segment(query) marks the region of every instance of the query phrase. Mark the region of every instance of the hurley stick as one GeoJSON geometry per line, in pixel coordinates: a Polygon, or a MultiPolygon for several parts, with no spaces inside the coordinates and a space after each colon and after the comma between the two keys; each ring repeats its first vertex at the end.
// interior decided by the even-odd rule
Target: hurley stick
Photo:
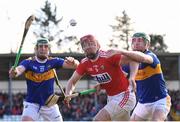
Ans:
{"type": "Polygon", "coordinates": [[[65,97],[65,93],[63,89],[63,86],[61,85],[56,72],[54,68],[53,70],[55,78],[56,85],[58,86],[61,91],[63,96],[65,97]]]}
{"type": "Polygon", "coordinates": [[[89,89],[81,91],[82,92],[77,92],[73,94],[66,96],[67,98],[71,98],[78,97],[79,96],[88,94],[96,92],[96,89],[92,88],[93,89],[89,89]]]}
{"type": "Polygon", "coordinates": [[[34,19],[35,21],[35,17],[36,16],[32,15],[30,17],[29,16],[27,20],[26,20],[23,34],[20,46],[17,54],[16,53],[16,57],[15,62],[13,68],[15,69],[17,66],[20,58],[21,52],[25,38],[30,27],[33,21],[34,19]]]}

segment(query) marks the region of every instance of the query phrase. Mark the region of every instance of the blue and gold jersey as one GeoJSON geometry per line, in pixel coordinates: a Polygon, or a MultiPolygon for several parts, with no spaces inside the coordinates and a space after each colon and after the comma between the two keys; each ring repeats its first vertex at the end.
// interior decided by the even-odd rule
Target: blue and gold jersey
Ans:
{"type": "Polygon", "coordinates": [[[34,58],[29,58],[24,60],[19,64],[23,66],[24,66],[26,70],[25,71],[25,75],[27,86],[27,95],[26,100],[27,102],[36,103],[40,105],[44,105],[45,103],[45,102],[50,95],[54,93],[54,75],[53,68],[61,68],[64,62],[64,59],[60,58],[51,58],[47,59],[47,61],[43,63],[39,62],[33,57],[34,58]]]}
{"type": "MultiPolygon", "coordinates": [[[[165,82],[161,68],[161,65],[159,60],[155,54],[150,51],[146,51],[145,54],[150,55],[153,59],[153,63],[151,64],[144,63],[140,63],[137,75],[136,74],[137,92],[138,101],[141,103],[148,103],[156,101],[167,96],[167,89],[165,83],[165,82]]],[[[129,66],[124,66],[123,69],[124,71],[129,73],[129,66]]]]}

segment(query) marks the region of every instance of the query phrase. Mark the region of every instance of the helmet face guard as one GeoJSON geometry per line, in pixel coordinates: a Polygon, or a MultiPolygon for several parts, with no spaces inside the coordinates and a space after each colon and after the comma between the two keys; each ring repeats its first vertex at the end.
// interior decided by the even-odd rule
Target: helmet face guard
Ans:
{"type": "Polygon", "coordinates": [[[45,59],[49,56],[49,52],[50,48],[49,40],[45,38],[40,38],[42,39],[38,39],[36,43],[35,49],[35,53],[37,57],[41,59],[45,59]],[[47,49],[48,47],[48,51],[47,49]]]}
{"type": "Polygon", "coordinates": [[[85,50],[91,48],[96,48],[97,45],[94,41],[88,40],[81,42],[81,46],[83,50],[85,50]]]}
{"type": "Polygon", "coordinates": [[[140,32],[137,33],[135,33],[132,37],[132,41],[131,45],[133,50],[138,51],[144,52],[146,49],[147,51],[150,45],[150,37],[144,33],[140,32]]]}
{"type": "Polygon", "coordinates": [[[87,35],[85,36],[84,36],[81,38],[80,39],[81,46],[83,50],[90,48],[98,47],[99,46],[98,42],[95,38],[95,37],[91,35],[87,35]]]}
{"type": "Polygon", "coordinates": [[[96,58],[98,55],[98,51],[100,47],[98,42],[93,35],[87,35],[85,36],[84,36],[81,38],[80,39],[81,46],[85,53],[86,53],[86,57],[88,57],[90,59],[96,59],[96,58]],[[91,52],[87,52],[87,50],[94,50],[91,52]]]}

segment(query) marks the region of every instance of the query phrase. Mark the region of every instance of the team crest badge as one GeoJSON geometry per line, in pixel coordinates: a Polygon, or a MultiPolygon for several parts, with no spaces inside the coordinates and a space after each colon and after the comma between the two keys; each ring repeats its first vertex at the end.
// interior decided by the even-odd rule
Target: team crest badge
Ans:
{"type": "Polygon", "coordinates": [[[100,69],[101,67],[101,70],[103,70],[105,69],[104,65],[101,65],[100,69]]]}
{"type": "Polygon", "coordinates": [[[48,65],[47,68],[50,69],[51,67],[51,65],[48,65]]]}

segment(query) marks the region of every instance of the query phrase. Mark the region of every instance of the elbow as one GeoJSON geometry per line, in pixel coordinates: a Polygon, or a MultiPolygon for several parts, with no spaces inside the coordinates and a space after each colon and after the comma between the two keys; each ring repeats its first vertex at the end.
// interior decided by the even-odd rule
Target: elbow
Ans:
{"type": "Polygon", "coordinates": [[[152,64],[153,63],[153,59],[150,57],[144,57],[142,61],[144,63],[152,64]]]}
{"type": "Polygon", "coordinates": [[[144,57],[142,57],[141,62],[143,63],[147,63],[147,59],[144,57]]]}

